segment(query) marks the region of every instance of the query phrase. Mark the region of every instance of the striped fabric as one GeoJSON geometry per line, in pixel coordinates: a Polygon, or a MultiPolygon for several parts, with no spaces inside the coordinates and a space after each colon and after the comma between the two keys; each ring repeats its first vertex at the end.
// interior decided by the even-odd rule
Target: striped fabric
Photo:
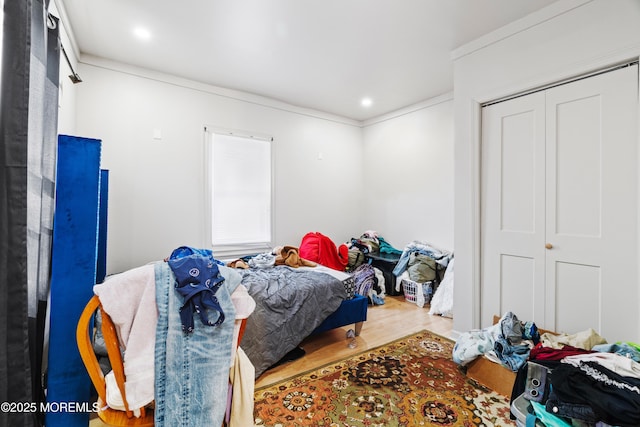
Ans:
{"type": "MultiPolygon", "coordinates": [[[[26,1],[4,1],[2,34],[3,58],[1,77],[0,158],[0,302],[0,402],[37,402],[43,399],[42,375],[46,304],[48,294],[53,210],[58,100],[59,41],[57,23],[47,18],[47,5],[41,0],[26,1]]],[[[42,424],[41,414],[22,412],[0,412],[0,425],[22,426],[42,424]]]]}

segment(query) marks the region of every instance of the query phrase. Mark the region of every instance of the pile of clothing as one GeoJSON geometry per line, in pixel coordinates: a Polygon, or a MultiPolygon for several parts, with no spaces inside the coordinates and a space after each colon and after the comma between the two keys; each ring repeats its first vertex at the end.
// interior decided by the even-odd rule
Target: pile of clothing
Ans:
{"type": "Polygon", "coordinates": [[[519,370],[517,374],[512,396],[512,402],[520,395],[530,401],[533,410],[530,416],[540,419],[547,425],[570,427],[577,425],[594,426],[614,425],[623,427],[640,426],[640,346],[634,343],[624,342],[609,344],[591,328],[576,334],[543,334],[541,342],[531,350],[528,363],[519,370]]]}
{"type": "Polygon", "coordinates": [[[385,302],[385,291],[384,278],[382,272],[378,269],[368,264],[361,264],[353,273],[355,288],[355,293],[368,297],[371,304],[376,305],[383,305],[385,302]]]}
{"type": "Polygon", "coordinates": [[[366,230],[361,234],[359,238],[352,238],[347,242],[345,244],[348,249],[348,260],[347,271],[354,271],[365,262],[365,255],[370,254],[395,254],[399,255],[403,252],[395,248],[389,243],[375,230],[366,230]]]}
{"type": "Polygon", "coordinates": [[[299,253],[299,249],[294,246],[287,245],[283,246],[276,246],[272,251],[243,257],[226,263],[226,266],[233,268],[247,269],[250,268],[270,268],[279,265],[286,265],[293,268],[304,267],[317,267],[316,263],[301,257],[299,253]]]}
{"type": "Polygon", "coordinates": [[[409,280],[418,283],[422,283],[434,281],[439,282],[442,274],[446,269],[453,256],[451,252],[440,249],[431,244],[425,242],[414,240],[405,246],[401,254],[400,259],[394,268],[393,273],[398,279],[396,282],[396,290],[400,292],[400,288],[402,280],[409,280]]]}
{"type": "Polygon", "coordinates": [[[537,326],[532,321],[521,322],[513,312],[507,312],[501,317],[500,321],[490,327],[461,334],[454,346],[452,357],[457,364],[464,366],[479,357],[484,356],[502,365],[515,372],[519,370],[527,361],[531,347],[531,343],[536,344],[540,341],[540,335],[537,326]]]}
{"type": "Polygon", "coordinates": [[[429,314],[434,315],[438,315],[446,317],[453,318],[454,286],[454,268],[455,260],[452,258],[447,267],[443,278],[433,295],[430,302],[429,314]]]}
{"type": "Polygon", "coordinates": [[[514,411],[514,403],[526,399],[528,403],[528,419],[539,420],[548,427],[595,427],[618,426],[623,427],[640,426],[640,345],[630,342],[621,342],[610,344],[592,328],[572,334],[545,332],[541,334],[534,322],[521,322],[513,312],[506,312],[496,324],[490,327],[461,334],[453,348],[453,360],[463,366],[482,356],[500,364],[516,373],[511,397],[512,407],[512,419],[518,419],[518,411],[514,411]]]}
{"type": "MultiPolygon", "coordinates": [[[[127,406],[132,409],[135,416],[140,416],[142,407],[153,404],[156,425],[222,425],[223,419],[234,420],[232,425],[245,425],[253,419],[254,368],[242,349],[237,347],[242,321],[252,314],[256,305],[246,288],[241,284],[241,275],[214,258],[211,250],[182,246],[177,248],[164,261],[158,261],[110,276],[101,284],[94,285],[93,290],[116,326],[123,357],[127,406]],[[217,396],[217,399],[183,399],[195,390],[202,396],[217,396]]],[[[113,372],[109,371],[105,376],[107,405],[113,409],[125,411],[124,399],[113,372]]]]}

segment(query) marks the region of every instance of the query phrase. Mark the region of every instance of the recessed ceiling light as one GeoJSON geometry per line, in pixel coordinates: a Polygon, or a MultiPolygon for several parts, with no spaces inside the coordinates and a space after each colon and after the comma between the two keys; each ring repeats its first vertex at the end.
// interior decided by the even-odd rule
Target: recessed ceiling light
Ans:
{"type": "Polygon", "coordinates": [[[141,27],[138,27],[133,30],[134,35],[140,39],[143,40],[148,40],[151,38],[151,34],[149,30],[146,29],[141,27]]]}
{"type": "Polygon", "coordinates": [[[372,99],[367,97],[368,98],[363,98],[361,101],[361,105],[364,107],[370,107],[372,104],[372,99]]]}

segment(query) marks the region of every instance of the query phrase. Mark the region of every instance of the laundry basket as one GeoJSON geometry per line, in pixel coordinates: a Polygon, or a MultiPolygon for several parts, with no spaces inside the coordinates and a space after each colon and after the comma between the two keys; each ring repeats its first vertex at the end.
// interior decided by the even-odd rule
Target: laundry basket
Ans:
{"type": "Polygon", "coordinates": [[[403,278],[402,281],[402,286],[406,301],[416,304],[422,308],[425,304],[429,304],[433,295],[434,287],[434,282],[432,281],[422,283],[418,283],[409,279],[403,278]]]}

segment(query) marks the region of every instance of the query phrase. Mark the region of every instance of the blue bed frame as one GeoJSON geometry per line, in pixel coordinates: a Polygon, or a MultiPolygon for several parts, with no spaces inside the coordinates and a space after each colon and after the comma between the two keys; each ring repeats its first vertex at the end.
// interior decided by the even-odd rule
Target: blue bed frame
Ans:
{"type": "Polygon", "coordinates": [[[312,335],[336,328],[352,324],[354,324],[354,330],[356,335],[360,335],[363,323],[367,318],[368,298],[358,294],[356,294],[353,299],[344,300],[336,311],[327,317],[312,333],[312,335]]]}

